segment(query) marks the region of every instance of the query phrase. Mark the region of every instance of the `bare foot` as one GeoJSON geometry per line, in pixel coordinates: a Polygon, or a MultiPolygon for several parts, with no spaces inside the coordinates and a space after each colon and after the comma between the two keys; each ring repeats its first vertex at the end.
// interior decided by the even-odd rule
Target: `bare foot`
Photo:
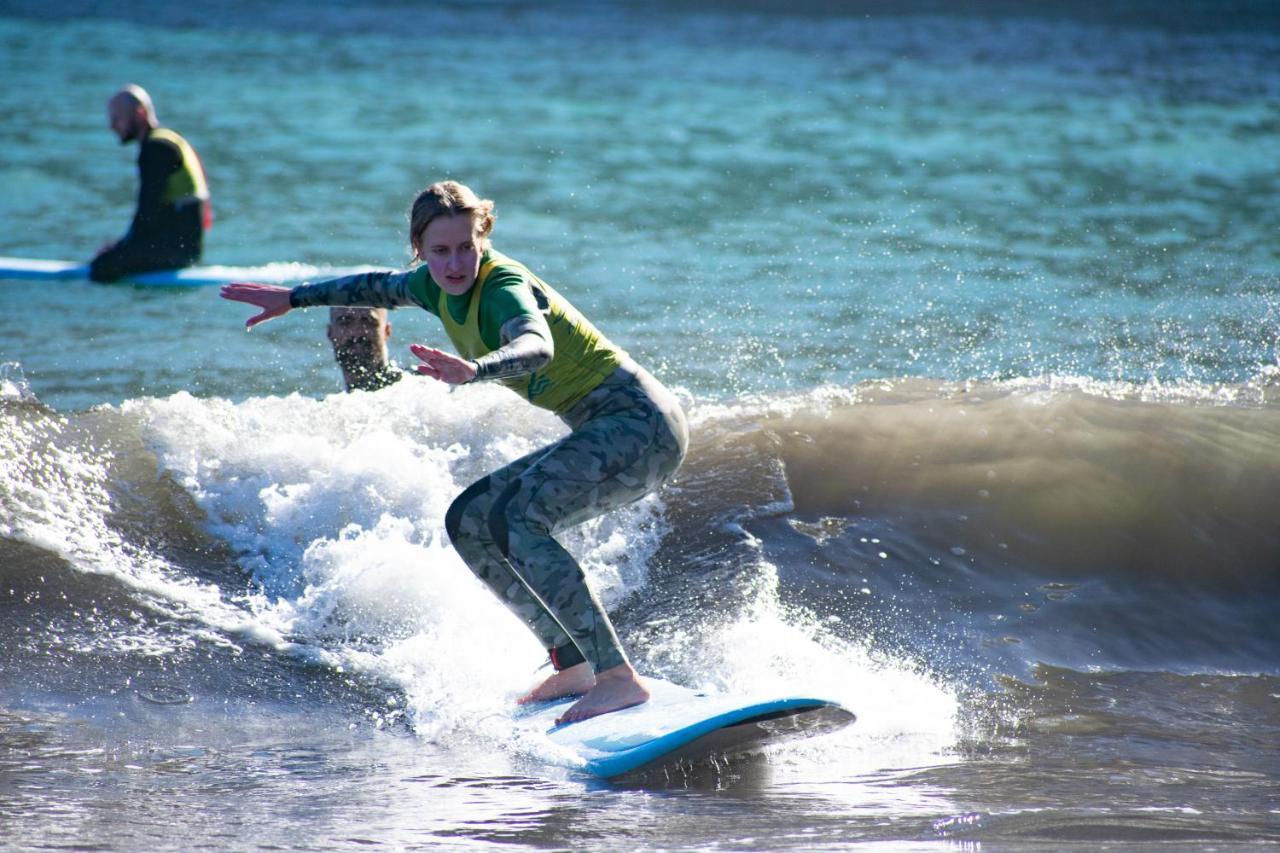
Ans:
{"type": "Polygon", "coordinates": [[[555,721],[557,725],[579,721],[646,702],[651,696],[632,667],[625,663],[596,674],[595,685],[577,702],[555,721]]]}
{"type": "Polygon", "coordinates": [[[532,690],[517,700],[518,705],[538,701],[546,701],[558,698],[585,693],[595,685],[596,679],[590,664],[586,661],[554,673],[532,690]]]}

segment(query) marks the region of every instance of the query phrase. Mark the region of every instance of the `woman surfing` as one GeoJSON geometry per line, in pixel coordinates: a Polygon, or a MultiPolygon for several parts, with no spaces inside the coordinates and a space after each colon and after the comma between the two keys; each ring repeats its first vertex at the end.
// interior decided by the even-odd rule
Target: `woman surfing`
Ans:
{"type": "Polygon", "coordinates": [[[604,336],[566,300],[522,264],[492,249],[493,204],[458,182],[444,180],[428,187],[415,198],[410,213],[410,246],[419,265],[402,272],[369,272],[289,288],[244,282],[225,284],[220,295],[262,309],[245,323],[248,328],[297,308],[325,305],[393,307],[415,305],[438,317],[458,354],[411,344],[418,372],[452,385],[497,380],[533,404],[556,413],[570,428],[568,435],[474,482],[454,500],[444,519],[447,533],[464,562],[526,624],[548,650],[554,673],[518,700],[523,703],[583,694],[556,722],[573,722],[646,702],[650,695],[629,661],[607,615],[576,561],[553,536],[556,532],[642,498],[667,481],[682,462],[689,441],[684,414],[672,393],[604,336]]]}

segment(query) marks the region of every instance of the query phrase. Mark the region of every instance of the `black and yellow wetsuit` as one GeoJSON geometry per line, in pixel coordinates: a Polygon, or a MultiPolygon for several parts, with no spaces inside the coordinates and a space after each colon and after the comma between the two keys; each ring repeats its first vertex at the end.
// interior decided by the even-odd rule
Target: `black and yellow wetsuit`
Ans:
{"type": "Polygon", "coordinates": [[[209,192],[202,164],[191,145],[176,132],[165,128],[154,128],[140,144],[138,160],[140,183],[137,207],[127,234],[111,248],[94,259],[90,267],[90,278],[95,281],[111,281],[133,273],[189,266],[199,260],[203,245],[203,234],[210,224],[209,192]]]}

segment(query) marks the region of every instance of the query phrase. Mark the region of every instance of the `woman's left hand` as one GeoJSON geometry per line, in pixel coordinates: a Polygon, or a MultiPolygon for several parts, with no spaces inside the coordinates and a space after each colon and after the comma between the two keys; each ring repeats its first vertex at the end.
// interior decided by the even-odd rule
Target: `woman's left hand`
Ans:
{"type": "Polygon", "coordinates": [[[413,343],[408,349],[423,363],[416,365],[416,372],[453,385],[469,382],[477,375],[474,363],[443,351],[413,343]]]}

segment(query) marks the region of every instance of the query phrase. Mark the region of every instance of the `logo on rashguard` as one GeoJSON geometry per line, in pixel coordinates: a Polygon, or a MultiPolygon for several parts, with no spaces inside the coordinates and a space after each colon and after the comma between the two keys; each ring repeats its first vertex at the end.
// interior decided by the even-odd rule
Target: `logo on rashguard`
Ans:
{"type": "Polygon", "coordinates": [[[531,374],[527,385],[528,397],[531,400],[548,389],[551,384],[551,380],[544,376],[539,376],[536,372],[531,374]]]}

